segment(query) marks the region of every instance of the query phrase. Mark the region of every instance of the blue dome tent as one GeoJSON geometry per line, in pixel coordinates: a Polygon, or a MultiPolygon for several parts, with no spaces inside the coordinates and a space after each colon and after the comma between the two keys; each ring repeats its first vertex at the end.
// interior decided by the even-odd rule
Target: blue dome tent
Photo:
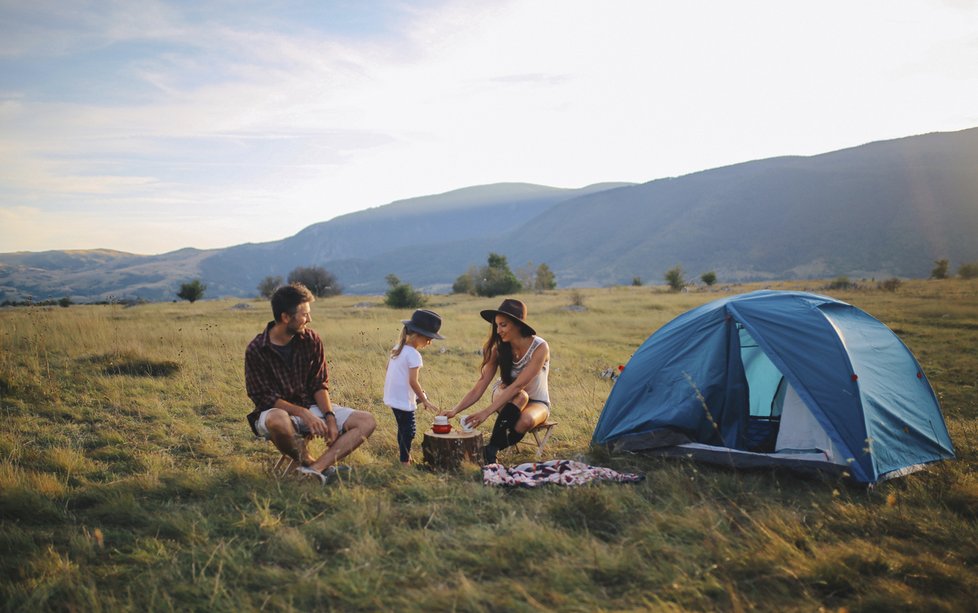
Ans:
{"type": "Polygon", "coordinates": [[[591,441],[620,450],[661,449],[686,456],[738,466],[784,465],[791,468],[845,471],[857,482],[871,484],[917,470],[927,463],[954,458],[954,451],[936,396],[913,354],[887,326],[858,308],[831,298],[808,293],[764,290],[717,300],[677,316],[647,339],[629,360],[606,401],[591,441]]]}

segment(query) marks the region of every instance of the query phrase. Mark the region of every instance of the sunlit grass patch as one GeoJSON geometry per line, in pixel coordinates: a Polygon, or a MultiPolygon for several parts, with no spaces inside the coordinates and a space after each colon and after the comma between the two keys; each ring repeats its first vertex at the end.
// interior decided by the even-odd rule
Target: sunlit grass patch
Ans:
{"type": "Polygon", "coordinates": [[[264,546],[258,555],[263,562],[282,566],[286,568],[297,568],[306,567],[316,562],[318,558],[317,553],[313,545],[303,532],[294,527],[284,526],[277,526],[276,528],[267,532],[264,546]]]}
{"type": "Polygon", "coordinates": [[[24,468],[17,468],[9,465],[0,470],[0,490],[10,487],[24,487],[53,500],[60,498],[68,492],[68,486],[63,476],[54,473],[24,468]]]}
{"type": "Polygon", "coordinates": [[[40,466],[68,477],[75,477],[89,474],[97,470],[97,464],[86,455],[84,450],[71,447],[53,447],[48,449],[38,458],[40,466]]]}
{"type": "Polygon", "coordinates": [[[944,496],[943,501],[951,511],[956,513],[965,519],[975,521],[978,517],[978,478],[972,473],[961,477],[961,479],[951,484],[950,488],[944,496]]]}
{"type": "Polygon", "coordinates": [[[93,578],[84,574],[82,568],[87,556],[78,554],[73,547],[69,551],[50,546],[30,557],[28,563],[12,571],[9,575],[23,577],[24,581],[14,589],[0,591],[0,599],[6,610],[98,610],[102,607],[109,606],[109,600],[100,598],[93,578]]]}
{"type": "Polygon", "coordinates": [[[143,472],[146,468],[146,466],[130,446],[106,446],[94,449],[88,452],[88,456],[93,460],[106,466],[109,471],[114,475],[129,475],[143,472]]]}
{"type": "MultiPolygon", "coordinates": [[[[621,364],[657,328],[676,315],[725,292],[665,294],[641,287],[579,290],[586,310],[569,312],[570,296],[563,290],[525,296],[531,320],[552,346],[551,387],[557,428],[544,458],[575,459],[647,476],[641,484],[514,490],[484,487],[475,465],[453,474],[399,465],[391,413],[381,402],[386,355],[409,311],[356,307],[363,297],[345,296],[315,301],[313,326],[325,339],[334,402],[372,411],[379,423],[374,437],[345,461],[356,469],[349,481],[324,487],[307,478],[274,476],[268,471],[279,455],[271,443],[254,439],[244,417],[253,408],[244,391],[241,363],[244,348],[271,316],[264,301],[251,310],[230,310],[226,301],[117,307],[76,307],[45,312],[45,322],[32,324],[23,310],[0,310],[0,533],[0,600],[7,609],[148,610],[773,610],[967,610],[978,598],[975,465],[978,442],[978,330],[978,287],[906,281],[896,292],[853,291],[841,297],[902,330],[940,396],[959,458],[868,491],[827,480],[801,480],[780,472],[745,473],[588,447],[592,430],[613,384],[600,371],[621,364]],[[137,360],[180,365],[168,375],[137,374],[137,360]],[[104,372],[106,355],[131,359],[117,374],[104,372]]],[[[500,299],[440,295],[436,300],[447,338],[426,350],[421,378],[430,397],[449,409],[474,382],[486,326],[478,311],[498,305],[500,299]]],[[[534,449],[525,445],[499,454],[507,464],[534,460],[534,449]]],[[[420,412],[414,459],[420,461],[420,439],[432,416],[420,412]]]]}
{"type": "Polygon", "coordinates": [[[133,493],[117,490],[109,492],[97,503],[91,508],[86,510],[85,516],[103,524],[113,524],[120,527],[136,528],[145,524],[150,512],[143,503],[139,501],[133,493]]]}

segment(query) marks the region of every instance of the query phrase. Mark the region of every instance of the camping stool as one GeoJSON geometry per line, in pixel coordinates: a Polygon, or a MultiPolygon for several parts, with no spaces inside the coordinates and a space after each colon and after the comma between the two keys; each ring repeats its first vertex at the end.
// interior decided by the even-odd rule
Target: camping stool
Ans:
{"type": "MultiPolygon", "coordinates": [[[[272,468],[272,473],[277,476],[281,477],[285,476],[298,467],[296,461],[291,457],[286,454],[282,454],[272,468]]],[[[297,434],[295,438],[300,458],[305,456],[306,446],[311,439],[311,435],[303,435],[297,434]]]]}
{"type": "Polygon", "coordinates": [[[533,435],[536,446],[536,457],[539,458],[543,455],[544,449],[552,434],[553,429],[559,423],[548,418],[545,422],[531,429],[528,433],[533,435]]]}

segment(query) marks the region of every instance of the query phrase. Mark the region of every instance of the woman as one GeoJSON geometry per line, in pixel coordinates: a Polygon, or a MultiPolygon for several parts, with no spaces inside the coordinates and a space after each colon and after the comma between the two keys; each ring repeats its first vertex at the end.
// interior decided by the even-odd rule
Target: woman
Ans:
{"type": "Polygon", "coordinates": [[[519,442],[527,432],[546,421],[550,412],[548,376],[550,354],[547,342],[535,335],[535,331],[526,321],[527,310],[524,303],[515,299],[505,299],[497,310],[481,310],[481,316],[492,324],[490,335],[484,345],[480,377],[473,387],[452,410],[442,413],[450,418],[474,404],[481,398],[491,382],[498,367],[500,378],[494,386],[490,406],[465,418],[467,426],[476,427],[498,412],[489,443],[485,448],[485,460],[487,464],[495,463],[498,451],[519,442]]]}

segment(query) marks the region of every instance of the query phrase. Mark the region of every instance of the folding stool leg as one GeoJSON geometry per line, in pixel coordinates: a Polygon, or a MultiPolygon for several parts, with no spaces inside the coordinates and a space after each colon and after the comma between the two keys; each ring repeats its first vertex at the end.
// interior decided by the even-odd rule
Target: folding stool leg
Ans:
{"type": "Polygon", "coordinates": [[[550,437],[555,424],[544,424],[544,425],[531,430],[537,445],[536,456],[538,458],[542,457],[546,445],[550,437]],[[543,429],[544,431],[541,438],[540,430],[543,429]]]}
{"type": "MultiPolygon", "coordinates": [[[[273,467],[272,472],[279,477],[283,477],[289,474],[296,465],[296,461],[291,457],[283,453],[273,467]]],[[[296,442],[299,458],[304,457],[309,437],[300,435],[296,437],[296,442]]]]}

